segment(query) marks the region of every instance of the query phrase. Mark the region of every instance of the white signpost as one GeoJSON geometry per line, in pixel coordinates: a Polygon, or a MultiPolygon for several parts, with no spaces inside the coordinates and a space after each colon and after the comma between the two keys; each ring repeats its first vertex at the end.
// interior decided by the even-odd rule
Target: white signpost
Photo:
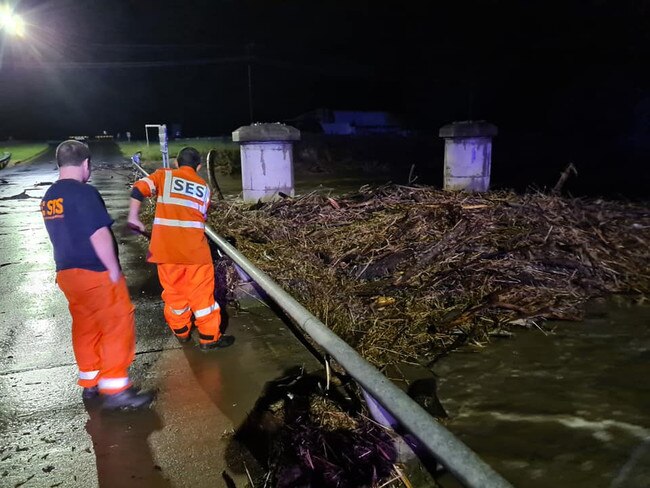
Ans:
{"type": "Polygon", "coordinates": [[[145,131],[147,146],[149,146],[149,139],[148,132],[150,128],[158,129],[158,134],[160,146],[160,150],[162,154],[162,160],[164,169],[169,167],[168,151],[167,134],[167,129],[165,124],[145,124],[145,131]]]}

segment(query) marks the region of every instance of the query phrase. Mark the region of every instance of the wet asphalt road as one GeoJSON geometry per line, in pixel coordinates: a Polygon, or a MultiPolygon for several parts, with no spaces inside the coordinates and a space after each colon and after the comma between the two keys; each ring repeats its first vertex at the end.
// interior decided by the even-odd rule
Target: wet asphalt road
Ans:
{"type": "Polygon", "coordinates": [[[291,368],[319,369],[317,362],[270,310],[253,300],[240,312],[231,311],[228,332],[238,337],[234,347],[208,354],[200,353],[195,345],[179,346],[164,324],[159,286],[154,267],[144,262],[146,241],[124,231],[131,171],[113,143],[92,144],[94,170],[91,183],[99,189],[115,222],[113,228],[119,243],[120,257],[136,308],[137,356],[130,373],[137,384],[158,394],[152,409],[136,412],[103,413],[94,405],[82,404],[71,345],[70,321],[66,301],[56,285],[51,247],[39,210],[40,197],[57,177],[52,151],[31,164],[0,171],[0,487],[192,487],[246,486],[247,470],[256,471],[254,439],[249,446],[235,443],[228,434],[242,424],[267,385],[291,368]],[[235,484],[227,485],[223,473],[235,484]]]}

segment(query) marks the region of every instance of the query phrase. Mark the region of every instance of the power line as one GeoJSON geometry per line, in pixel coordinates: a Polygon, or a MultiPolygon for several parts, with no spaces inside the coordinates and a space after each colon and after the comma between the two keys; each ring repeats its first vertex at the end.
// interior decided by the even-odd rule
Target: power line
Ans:
{"type": "Polygon", "coordinates": [[[372,77],[374,73],[371,67],[347,64],[341,65],[325,65],[315,66],[269,58],[263,58],[256,56],[233,56],[231,57],[221,57],[169,60],[114,61],[16,61],[4,64],[15,68],[30,69],[60,69],[73,70],[78,69],[82,70],[103,69],[139,69],[162,68],[184,66],[198,66],[246,63],[248,67],[254,64],[320,75],[345,78],[363,78],[372,77]]]}
{"type": "Polygon", "coordinates": [[[244,56],[239,56],[235,57],[210,58],[194,59],[174,60],[152,61],[101,61],[79,62],[63,61],[59,62],[45,61],[39,61],[27,62],[23,61],[11,63],[11,66],[29,69],[51,69],[55,68],[60,69],[121,69],[144,68],[159,68],[183,66],[197,66],[235,63],[248,61],[248,57],[244,56]]]}

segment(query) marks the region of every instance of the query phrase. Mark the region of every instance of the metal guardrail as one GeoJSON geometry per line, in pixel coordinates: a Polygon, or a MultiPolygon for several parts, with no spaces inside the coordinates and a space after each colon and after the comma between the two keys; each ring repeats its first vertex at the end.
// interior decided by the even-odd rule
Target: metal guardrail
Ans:
{"type": "MultiPolygon", "coordinates": [[[[376,400],[451,473],[466,486],[480,488],[513,488],[510,484],[449,431],[437,422],[418,404],[341,339],[268,276],[260,270],[216,232],[206,225],[205,234],[231,259],[258,284],[260,288],[284,310],[296,323],[305,332],[332,357],[376,400]]],[[[147,172],[138,164],[133,163],[141,173],[148,176],[147,172]]]]}

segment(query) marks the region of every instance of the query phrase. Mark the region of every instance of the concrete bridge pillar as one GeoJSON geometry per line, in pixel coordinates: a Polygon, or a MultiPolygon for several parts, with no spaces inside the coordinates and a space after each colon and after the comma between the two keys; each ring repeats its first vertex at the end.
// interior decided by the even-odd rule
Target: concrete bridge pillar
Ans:
{"type": "Polygon", "coordinates": [[[439,136],[445,139],[444,172],[444,190],[455,191],[484,192],[489,190],[491,167],[491,154],[492,138],[497,135],[497,127],[484,121],[463,121],[451,123],[442,127],[439,132],[439,136]]]}
{"type": "Polygon", "coordinates": [[[240,144],[243,195],[244,201],[267,201],[279,198],[279,192],[294,196],[293,159],[293,145],[294,141],[300,140],[300,131],[293,127],[278,123],[257,123],[247,126],[240,127],[232,133],[232,140],[240,144]]]}

